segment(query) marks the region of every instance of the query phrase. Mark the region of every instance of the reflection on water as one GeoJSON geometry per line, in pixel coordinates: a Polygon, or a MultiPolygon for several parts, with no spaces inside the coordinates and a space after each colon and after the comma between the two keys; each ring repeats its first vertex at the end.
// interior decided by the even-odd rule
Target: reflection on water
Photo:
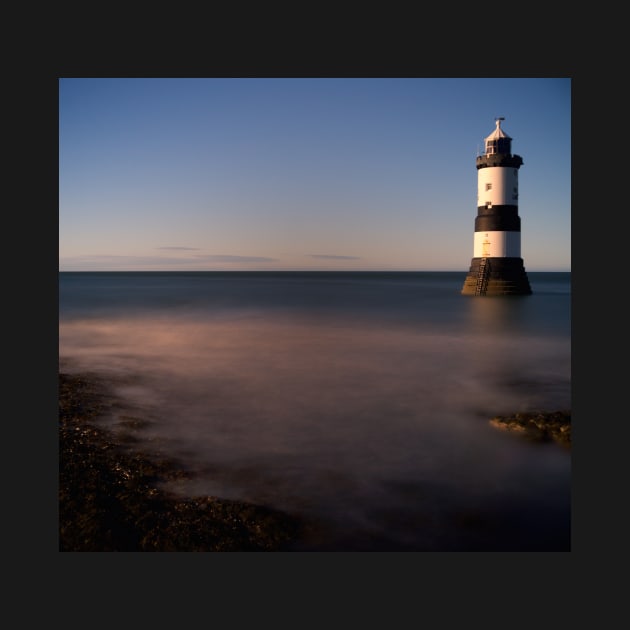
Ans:
{"type": "Polygon", "coordinates": [[[457,298],[436,303],[433,316],[418,308],[418,317],[398,305],[396,318],[383,311],[373,317],[357,317],[351,308],[315,309],[266,308],[201,308],[95,309],[88,315],[77,308],[59,320],[61,368],[67,371],[95,371],[113,380],[130,408],[126,411],[112,409],[112,424],[130,410],[152,422],[141,434],[142,439],[160,444],[200,474],[194,479],[170,487],[184,494],[207,494],[268,504],[326,523],[326,536],[309,542],[309,549],[360,550],[569,550],[570,454],[554,444],[535,446],[488,426],[490,416],[517,411],[570,408],[570,338],[557,332],[535,309],[536,301],[457,298]]]}

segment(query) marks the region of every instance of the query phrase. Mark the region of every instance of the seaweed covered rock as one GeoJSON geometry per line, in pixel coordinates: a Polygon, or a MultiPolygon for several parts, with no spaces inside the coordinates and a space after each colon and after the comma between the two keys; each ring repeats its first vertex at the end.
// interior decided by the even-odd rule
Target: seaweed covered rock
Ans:
{"type": "Polygon", "coordinates": [[[571,410],[559,410],[561,411],[520,413],[506,416],[496,416],[490,419],[490,424],[497,428],[516,432],[531,441],[544,442],[552,440],[566,447],[570,447],[571,441],[571,410]]]}
{"type": "Polygon", "coordinates": [[[98,417],[109,394],[97,380],[88,377],[59,374],[59,551],[282,551],[300,536],[301,522],[290,515],[262,506],[205,496],[181,499],[159,489],[161,482],[187,475],[186,471],[174,462],[154,455],[122,449],[113,434],[92,422],[98,417]]]}

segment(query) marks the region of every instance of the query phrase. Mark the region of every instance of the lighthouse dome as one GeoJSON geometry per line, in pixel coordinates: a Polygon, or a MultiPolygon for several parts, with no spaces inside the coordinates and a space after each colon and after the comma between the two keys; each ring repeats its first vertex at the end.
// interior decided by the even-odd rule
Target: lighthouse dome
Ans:
{"type": "Polygon", "coordinates": [[[485,138],[485,155],[504,154],[511,154],[511,142],[512,138],[505,133],[501,127],[501,123],[504,119],[504,117],[499,117],[495,119],[496,128],[490,135],[485,138]]]}

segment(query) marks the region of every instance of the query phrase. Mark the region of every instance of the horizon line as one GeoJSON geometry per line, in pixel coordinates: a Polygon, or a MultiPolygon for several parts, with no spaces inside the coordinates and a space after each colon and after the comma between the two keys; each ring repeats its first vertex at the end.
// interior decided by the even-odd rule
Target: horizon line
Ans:
{"type": "MultiPolygon", "coordinates": [[[[161,269],[58,269],[58,273],[131,273],[135,272],[148,273],[304,273],[302,272],[311,273],[462,273],[466,274],[470,271],[466,269],[459,270],[455,269],[379,269],[374,269],[262,269],[189,269],[185,270],[161,269]]],[[[527,273],[571,273],[571,269],[537,269],[535,270],[527,270],[527,273]]]]}

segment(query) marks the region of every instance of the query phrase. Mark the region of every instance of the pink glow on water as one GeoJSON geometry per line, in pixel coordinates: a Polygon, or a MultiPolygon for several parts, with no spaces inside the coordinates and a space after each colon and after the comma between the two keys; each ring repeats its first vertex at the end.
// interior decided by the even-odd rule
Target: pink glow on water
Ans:
{"type": "MultiPolygon", "coordinates": [[[[558,488],[547,498],[535,495],[546,474],[556,477],[560,488],[569,481],[569,456],[555,447],[537,449],[491,428],[487,421],[494,414],[548,407],[570,408],[570,345],[560,337],[496,335],[496,328],[474,327],[460,334],[404,326],[390,327],[349,318],[255,314],[203,318],[183,313],[175,317],[140,316],[67,320],[60,323],[61,370],[72,372],[92,371],[111,379],[130,409],[153,423],[138,435],[149,444],[157,440],[199,474],[196,479],[170,488],[183,494],[206,494],[261,503],[330,520],[396,540],[398,545],[432,546],[437,533],[414,528],[413,532],[373,516],[382,509],[414,519],[445,518],[444,511],[474,512],[495,507],[519,494],[531,501],[552,501],[558,488]],[[437,508],[440,495],[450,508],[437,508]]],[[[445,523],[441,535],[453,537],[455,525],[445,523]]],[[[109,420],[114,425],[125,411],[114,409],[109,420]]]]}

